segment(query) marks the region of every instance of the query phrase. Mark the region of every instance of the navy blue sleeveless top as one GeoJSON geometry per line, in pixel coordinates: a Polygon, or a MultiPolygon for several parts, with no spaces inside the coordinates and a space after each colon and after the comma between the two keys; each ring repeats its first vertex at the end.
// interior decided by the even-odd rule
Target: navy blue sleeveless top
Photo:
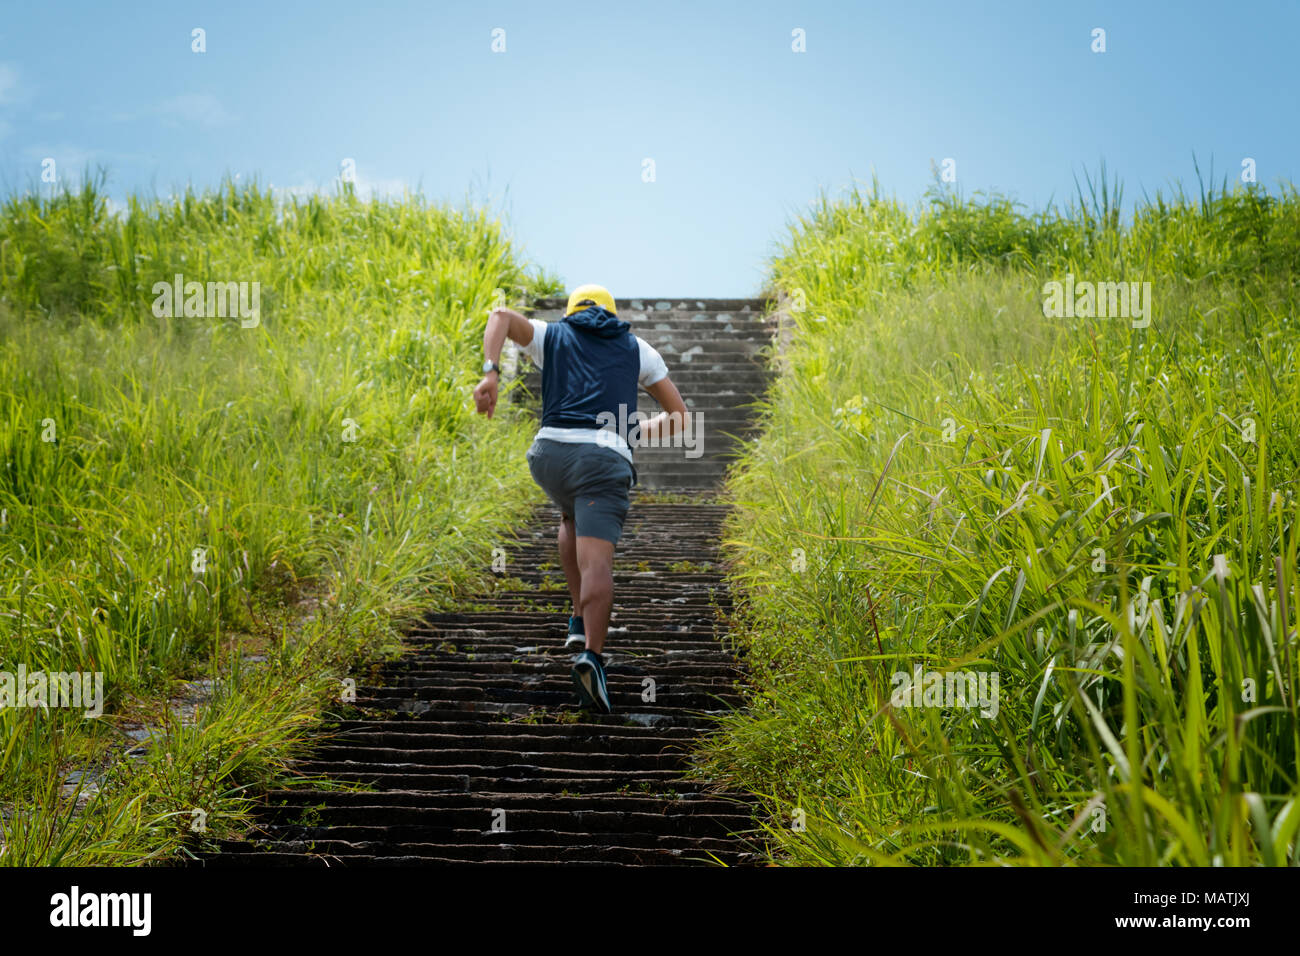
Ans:
{"type": "Polygon", "coordinates": [[[542,388],[542,427],[605,429],[613,425],[625,439],[635,439],[635,430],[625,435],[627,419],[637,408],[640,355],[639,345],[627,322],[623,321],[599,306],[594,306],[547,325],[543,341],[542,388]]]}

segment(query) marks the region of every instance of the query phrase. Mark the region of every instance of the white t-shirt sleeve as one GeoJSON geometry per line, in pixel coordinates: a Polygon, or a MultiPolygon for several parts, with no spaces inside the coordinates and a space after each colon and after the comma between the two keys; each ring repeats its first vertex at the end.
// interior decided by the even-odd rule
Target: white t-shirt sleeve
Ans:
{"type": "Polygon", "coordinates": [[[668,376],[667,366],[659,352],[647,342],[638,336],[637,340],[640,354],[640,371],[638,379],[639,385],[644,388],[654,384],[668,376]]]}
{"type": "Polygon", "coordinates": [[[540,369],[543,364],[543,340],[547,324],[544,320],[528,319],[533,329],[533,336],[531,342],[525,346],[516,345],[517,349],[525,355],[540,369]]]}

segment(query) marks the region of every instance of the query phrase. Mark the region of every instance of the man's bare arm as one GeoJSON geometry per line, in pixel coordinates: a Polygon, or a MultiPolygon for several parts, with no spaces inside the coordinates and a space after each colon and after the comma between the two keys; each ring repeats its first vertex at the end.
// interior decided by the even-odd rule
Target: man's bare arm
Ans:
{"type": "Polygon", "coordinates": [[[506,338],[522,346],[530,345],[534,334],[533,327],[525,316],[508,308],[497,308],[489,316],[484,335],[484,346],[485,358],[498,363],[503,345],[506,338]]]}
{"type": "MultiPolygon", "coordinates": [[[[484,348],[485,358],[499,365],[501,352],[506,338],[522,346],[530,345],[534,334],[533,326],[525,316],[508,308],[497,308],[490,313],[484,335],[484,348]]],[[[498,395],[499,373],[489,371],[474,390],[473,395],[477,411],[490,419],[494,414],[498,395]]]]}
{"type": "Polygon", "coordinates": [[[681,431],[685,423],[688,410],[677,388],[670,378],[666,376],[653,384],[646,387],[646,391],[659,403],[663,410],[643,424],[640,432],[643,437],[650,438],[666,437],[681,431]]]}

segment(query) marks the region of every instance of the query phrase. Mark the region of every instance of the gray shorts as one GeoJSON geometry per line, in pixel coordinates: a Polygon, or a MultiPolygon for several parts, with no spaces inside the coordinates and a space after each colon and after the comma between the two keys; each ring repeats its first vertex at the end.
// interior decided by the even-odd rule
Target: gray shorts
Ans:
{"type": "Polygon", "coordinates": [[[575,521],[576,535],[596,537],[616,543],[621,536],[624,521],[630,505],[629,494],[636,478],[634,466],[614,449],[592,443],[562,442],[549,439],[536,439],[525,455],[535,480],[565,517],[570,517],[575,521]]]}

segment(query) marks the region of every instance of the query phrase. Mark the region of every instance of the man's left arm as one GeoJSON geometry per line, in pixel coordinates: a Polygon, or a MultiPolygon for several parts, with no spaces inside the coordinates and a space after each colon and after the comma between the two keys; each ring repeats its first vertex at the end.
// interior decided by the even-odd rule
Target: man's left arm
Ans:
{"type": "Polygon", "coordinates": [[[668,369],[660,353],[646,341],[638,337],[641,361],[639,384],[661,405],[662,411],[643,422],[639,433],[642,438],[657,439],[682,431],[688,419],[689,412],[675,384],[670,380],[668,369]]]}

